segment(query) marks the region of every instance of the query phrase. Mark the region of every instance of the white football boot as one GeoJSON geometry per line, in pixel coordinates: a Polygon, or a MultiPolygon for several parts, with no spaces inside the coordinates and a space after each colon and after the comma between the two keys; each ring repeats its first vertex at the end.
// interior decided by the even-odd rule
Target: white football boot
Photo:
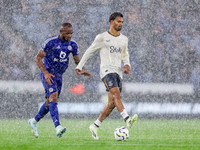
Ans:
{"type": "Polygon", "coordinates": [[[97,140],[99,139],[98,134],[98,129],[100,129],[94,126],[96,125],[93,124],[89,126],[89,128],[92,133],[93,138],[97,140]]]}
{"type": "Polygon", "coordinates": [[[34,137],[35,136],[37,139],[39,135],[39,133],[37,129],[37,122],[36,124],[33,120],[33,118],[28,121],[28,122],[31,127],[32,127],[32,132],[34,137]]]}
{"type": "Polygon", "coordinates": [[[56,127],[56,133],[59,138],[61,138],[63,133],[67,132],[66,131],[66,127],[63,127],[59,125],[59,126],[56,127]]]}
{"type": "Polygon", "coordinates": [[[134,122],[136,122],[138,118],[138,115],[136,114],[131,117],[129,117],[127,121],[125,122],[127,122],[127,126],[128,128],[132,128],[134,122]]]}

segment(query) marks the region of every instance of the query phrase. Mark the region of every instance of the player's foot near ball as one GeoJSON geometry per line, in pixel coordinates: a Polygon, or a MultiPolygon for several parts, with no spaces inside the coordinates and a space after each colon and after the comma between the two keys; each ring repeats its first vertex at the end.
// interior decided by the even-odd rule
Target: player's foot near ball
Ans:
{"type": "Polygon", "coordinates": [[[96,125],[93,124],[89,126],[90,130],[92,133],[92,137],[97,140],[99,139],[98,134],[98,128],[94,126],[96,125]]]}
{"type": "Polygon", "coordinates": [[[127,121],[127,126],[128,128],[132,128],[134,122],[135,123],[137,121],[138,117],[138,115],[136,114],[131,117],[130,116],[128,120],[127,121]]]}
{"type": "Polygon", "coordinates": [[[59,138],[61,138],[64,132],[65,134],[66,130],[66,127],[63,127],[59,125],[59,126],[56,127],[56,133],[59,138]]]}
{"type": "Polygon", "coordinates": [[[37,122],[34,122],[34,118],[33,118],[28,121],[28,122],[32,129],[32,133],[34,137],[35,136],[37,139],[39,135],[37,128],[37,122]]]}

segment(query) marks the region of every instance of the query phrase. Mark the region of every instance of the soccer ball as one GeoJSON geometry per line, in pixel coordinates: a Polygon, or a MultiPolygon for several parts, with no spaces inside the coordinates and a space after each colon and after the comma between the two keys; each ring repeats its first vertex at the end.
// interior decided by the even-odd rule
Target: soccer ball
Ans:
{"type": "Polygon", "coordinates": [[[115,139],[118,141],[120,141],[127,140],[129,137],[129,131],[126,127],[122,126],[120,126],[116,128],[114,132],[115,139]]]}

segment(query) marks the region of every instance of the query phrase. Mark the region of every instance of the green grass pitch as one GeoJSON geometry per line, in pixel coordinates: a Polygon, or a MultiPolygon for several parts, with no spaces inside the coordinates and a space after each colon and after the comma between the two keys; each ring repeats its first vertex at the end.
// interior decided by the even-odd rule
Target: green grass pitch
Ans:
{"type": "Polygon", "coordinates": [[[30,126],[28,124],[28,120],[8,120],[0,119],[0,150],[76,150],[74,149],[83,150],[92,150],[90,149],[99,150],[159,150],[180,150],[184,149],[193,150],[200,150],[200,120],[139,120],[135,123],[133,128],[129,130],[130,134],[130,138],[126,141],[116,141],[113,134],[116,127],[121,126],[126,126],[122,119],[117,120],[107,119],[102,123],[99,133],[99,140],[95,140],[93,139],[89,130],[89,125],[95,120],[65,120],[61,119],[61,125],[67,127],[67,131],[61,139],[57,138],[55,130],[53,123],[50,119],[45,119],[41,120],[38,124],[39,138],[36,138],[32,135],[30,126]]]}

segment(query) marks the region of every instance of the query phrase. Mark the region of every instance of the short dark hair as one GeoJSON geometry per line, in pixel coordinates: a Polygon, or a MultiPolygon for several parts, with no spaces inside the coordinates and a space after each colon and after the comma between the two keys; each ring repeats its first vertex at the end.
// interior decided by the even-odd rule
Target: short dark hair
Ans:
{"type": "Polygon", "coordinates": [[[70,23],[66,22],[67,23],[64,23],[63,22],[62,27],[72,27],[72,25],[70,23]]]}
{"type": "Polygon", "coordinates": [[[109,19],[109,23],[111,20],[115,20],[117,16],[118,17],[122,17],[123,19],[123,14],[119,12],[114,12],[110,15],[109,19]]]}

